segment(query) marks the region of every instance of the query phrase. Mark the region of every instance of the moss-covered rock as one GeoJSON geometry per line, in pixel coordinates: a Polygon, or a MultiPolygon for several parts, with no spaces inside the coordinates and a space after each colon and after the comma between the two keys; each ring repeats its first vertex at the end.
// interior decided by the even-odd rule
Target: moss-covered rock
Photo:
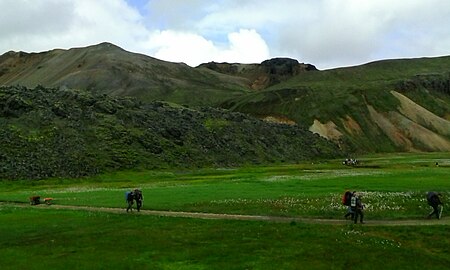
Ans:
{"type": "Polygon", "coordinates": [[[241,113],[233,113],[226,110],[215,109],[206,107],[193,109],[162,102],[143,103],[133,98],[120,98],[94,94],[78,90],[46,88],[0,87],[0,108],[8,108],[8,113],[3,113],[0,118],[0,179],[36,179],[52,177],[79,177],[96,174],[107,171],[130,169],[146,169],[176,167],[237,166],[244,164],[265,164],[275,162],[296,162],[320,158],[332,158],[342,155],[335,145],[304,129],[296,126],[264,122],[241,113]]]}

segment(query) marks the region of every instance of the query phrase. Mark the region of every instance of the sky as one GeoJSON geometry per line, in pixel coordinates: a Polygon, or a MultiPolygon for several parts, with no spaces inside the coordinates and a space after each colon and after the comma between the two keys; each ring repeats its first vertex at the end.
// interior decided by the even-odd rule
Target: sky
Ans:
{"type": "Polygon", "coordinates": [[[450,1],[446,0],[238,0],[0,0],[0,54],[10,51],[41,52],[58,48],[63,49],[93,45],[103,42],[110,42],[128,51],[145,54],[163,60],[174,62],[183,62],[191,66],[213,61],[235,63],[258,63],[274,57],[287,57],[296,59],[300,62],[312,64],[321,69],[358,65],[377,60],[450,55],[450,1]]]}

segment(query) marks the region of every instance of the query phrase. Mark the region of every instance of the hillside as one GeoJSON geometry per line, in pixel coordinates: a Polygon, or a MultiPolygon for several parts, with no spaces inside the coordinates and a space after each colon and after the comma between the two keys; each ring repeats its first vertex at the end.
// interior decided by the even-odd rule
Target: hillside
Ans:
{"type": "Polygon", "coordinates": [[[78,177],[110,171],[164,168],[226,167],[250,164],[291,163],[309,160],[325,159],[343,156],[336,145],[298,126],[270,123],[238,113],[205,107],[194,109],[164,102],[155,102],[145,103],[129,97],[114,97],[92,93],[88,91],[38,87],[31,89],[23,87],[0,87],[0,179],[36,179],[52,177],[78,177]]]}
{"type": "Polygon", "coordinates": [[[310,64],[300,63],[296,59],[282,58],[275,58],[264,61],[260,64],[256,64],[220,63],[212,62],[200,65],[198,68],[206,68],[223,74],[243,78],[248,80],[247,85],[249,87],[253,90],[261,90],[277,84],[290,78],[304,73],[310,71],[317,71],[316,67],[310,64]]]}
{"type": "Polygon", "coordinates": [[[354,152],[433,151],[450,151],[450,57],[392,60],[381,61],[355,67],[303,73],[260,91],[229,99],[221,106],[236,111],[248,113],[262,118],[269,117],[276,117],[296,123],[302,123],[309,126],[310,130],[340,144],[341,148],[354,152]]]}
{"type": "Polygon", "coordinates": [[[213,72],[208,69],[195,69],[182,63],[173,63],[159,60],[145,55],[128,52],[110,43],[103,43],[93,46],[64,50],[58,49],[40,53],[10,52],[0,55],[0,85],[20,85],[33,88],[39,85],[47,87],[61,87],[88,90],[98,94],[105,94],[117,96],[132,96],[144,101],[161,100],[169,100],[180,104],[199,105],[208,105],[221,101],[227,97],[239,95],[246,91],[248,82],[246,79],[213,72]]]}
{"type": "Polygon", "coordinates": [[[104,43],[93,46],[63,50],[55,50],[39,53],[9,52],[0,56],[0,86],[23,85],[32,89],[38,85],[66,89],[77,89],[119,97],[132,96],[145,103],[158,100],[190,106],[205,106],[218,107],[248,114],[265,120],[303,126],[338,144],[344,151],[358,153],[408,151],[450,151],[450,57],[385,60],[359,66],[319,71],[313,65],[301,63],[294,59],[282,58],[271,59],[258,64],[220,63],[206,63],[194,68],[181,63],[170,63],[147,56],[128,52],[112,44],[104,43]]]}

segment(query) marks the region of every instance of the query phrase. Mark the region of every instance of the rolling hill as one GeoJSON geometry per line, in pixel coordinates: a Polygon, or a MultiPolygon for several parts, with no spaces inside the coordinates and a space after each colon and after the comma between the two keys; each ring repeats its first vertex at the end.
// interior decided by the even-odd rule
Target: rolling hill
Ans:
{"type": "Polygon", "coordinates": [[[91,91],[97,94],[105,94],[117,96],[134,96],[144,101],[161,100],[168,100],[182,104],[197,105],[204,105],[221,101],[228,97],[238,95],[245,91],[245,79],[214,72],[209,69],[194,69],[182,63],[174,63],[162,61],[145,55],[128,52],[110,43],[103,43],[93,46],[63,50],[58,49],[40,53],[8,52],[0,56],[0,85],[20,85],[32,88],[38,86],[71,88],[91,91]]]}
{"type": "Polygon", "coordinates": [[[38,85],[63,89],[81,89],[97,94],[104,94],[121,97],[132,96],[143,102],[159,100],[190,106],[202,106],[221,107],[232,111],[246,113],[268,121],[285,123],[304,127],[339,145],[343,151],[357,153],[407,151],[450,151],[450,57],[385,60],[358,66],[319,71],[313,65],[300,63],[296,60],[284,58],[271,59],[258,64],[220,63],[206,63],[194,68],[181,63],[170,63],[143,55],[128,52],[112,44],[103,43],[94,46],[37,53],[9,52],[0,56],[0,86],[22,85],[32,88],[38,85]]]}
{"type": "Polygon", "coordinates": [[[115,97],[82,90],[37,87],[31,88],[12,86],[7,87],[3,86],[0,90],[0,179],[38,179],[56,177],[81,177],[111,171],[172,168],[225,167],[255,164],[289,163],[342,157],[342,152],[332,143],[298,126],[270,123],[240,113],[208,107],[193,109],[165,102],[142,102],[135,98],[127,97],[115,97]]]}
{"type": "Polygon", "coordinates": [[[256,115],[262,118],[277,116],[295,123],[303,123],[309,126],[310,130],[338,143],[343,148],[351,152],[433,151],[450,151],[450,57],[414,59],[387,60],[354,67],[303,73],[260,91],[247,94],[224,102],[223,106],[230,109],[256,115]]]}

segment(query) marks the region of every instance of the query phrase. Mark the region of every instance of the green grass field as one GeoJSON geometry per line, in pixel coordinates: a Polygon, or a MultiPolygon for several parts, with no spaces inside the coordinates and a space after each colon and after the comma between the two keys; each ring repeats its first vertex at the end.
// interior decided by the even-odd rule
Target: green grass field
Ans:
{"type": "MultiPolygon", "coordinates": [[[[302,164],[266,167],[203,169],[192,171],[158,171],[126,172],[83,179],[53,179],[38,181],[0,181],[0,201],[21,202],[0,204],[0,260],[2,269],[132,269],[137,267],[145,269],[447,269],[450,264],[450,234],[448,222],[436,221],[436,225],[416,226],[384,226],[382,221],[411,220],[424,221],[431,208],[426,204],[425,193],[430,190],[441,191],[445,204],[450,196],[450,153],[431,153],[427,154],[405,154],[364,156],[359,167],[346,167],[336,160],[313,164],[302,164]],[[316,224],[305,222],[287,222],[211,219],[153,216],[135,212],[125,213],[125,191],[136,188],[143,189],[145,210],[162,210],[309,218],[343,220],[346,209],[341,203],[341,195],[346,189],[359,191],[365,204],[365,225],[347,223],[339,224],[316,224]],[[123,208],[123,212],[117,213],[56,209],[56,205],[70,205],[123,208]],[[54,206],[26,206],[29,196],[54,197],[54,206]],[[371,220],[380,225],[371,225],[371,220]]],[[[443,221],[448,219],[444,208],[443,221]]]]}

